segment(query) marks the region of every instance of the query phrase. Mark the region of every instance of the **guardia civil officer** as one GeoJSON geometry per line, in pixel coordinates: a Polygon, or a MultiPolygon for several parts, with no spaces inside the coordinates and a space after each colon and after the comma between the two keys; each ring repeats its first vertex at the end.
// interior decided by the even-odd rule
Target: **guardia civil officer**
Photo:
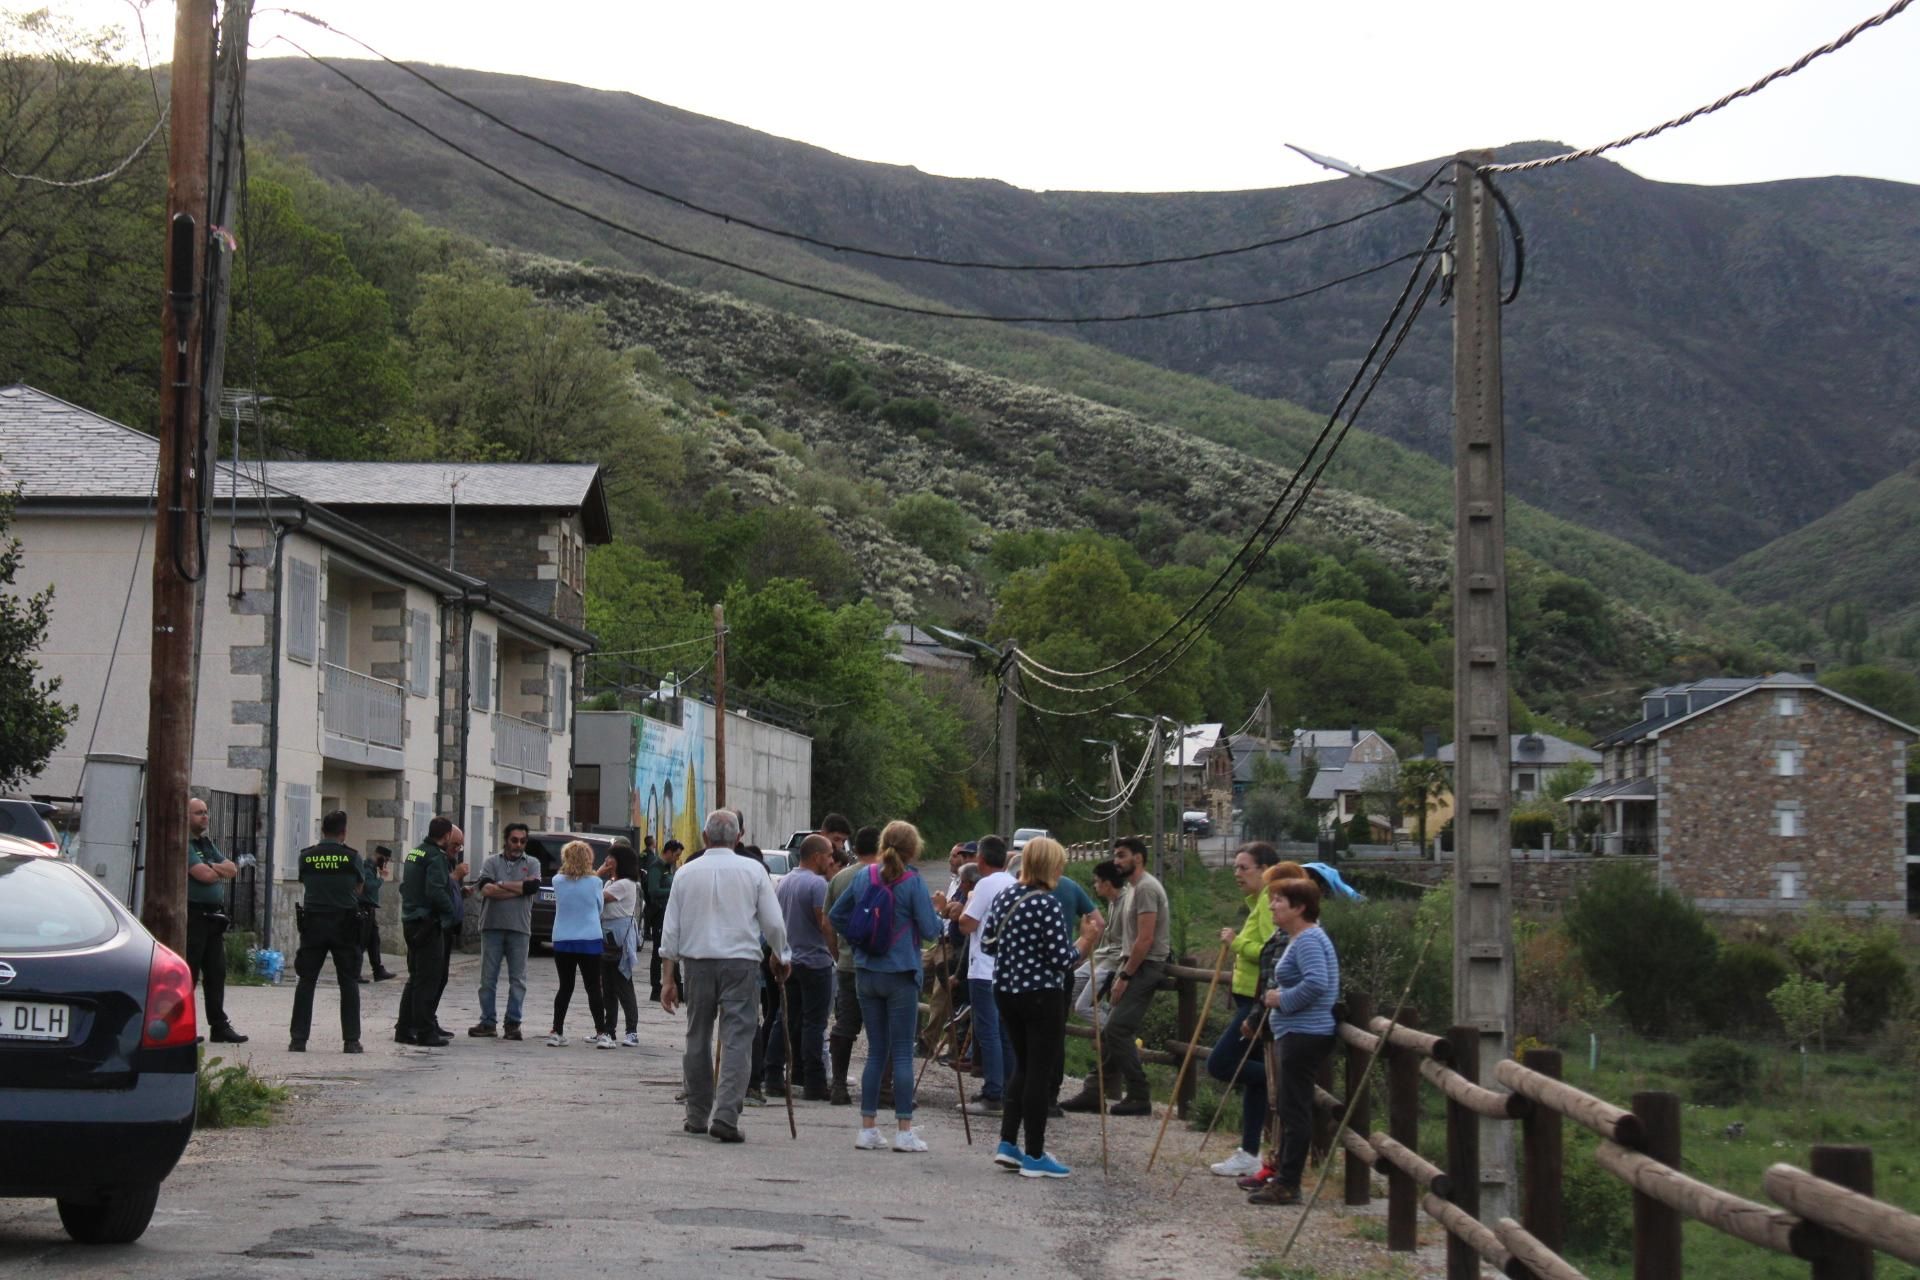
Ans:
{"type": "Polygon", "coordinates": [[[364,895],[365,871],[358,852],[343,842],[348,823],[345,810],[333,810],[322,817],[322,841],[300,851],[298,867],[304,901],[297,909],[300,941],[294,965],[298,980],[291,1018],[289,1052],[305,1052],[311,1022],[315,985],[327,957],[332,956],[339,992],[344,1053],[361,1054],[359,972],[361,960],[361,904],[364,895]]]}
{"type": "Polygon", "coordinates": [[[450,1042],[437,1028],[437,1007],[447,979],[447,951],[444,933],[459,923],[447,881],[455,857],[464,846],[464,833],[446,816],[436,816],[430,821],[426,838],[405,856],[401,882],[401,915],[408,956],[408,978],[402,994],[395,1033],[397,1043],[443,1048],[450,1042]]]}
{"type": "Polygon", "coordinates": [[[206,801],[195,796],[188,800],[189,831],[187,905],[187,958],[192,976],[202,987],[210,1042],[242,1044],[250,1038],[238,1032],[229,1021],[224,1005],[226,966],[224,936],[230,920],[226,912],[229,884],[238,874],[238,864],[221,851],[209,833],[210,815],[206,801]]]}

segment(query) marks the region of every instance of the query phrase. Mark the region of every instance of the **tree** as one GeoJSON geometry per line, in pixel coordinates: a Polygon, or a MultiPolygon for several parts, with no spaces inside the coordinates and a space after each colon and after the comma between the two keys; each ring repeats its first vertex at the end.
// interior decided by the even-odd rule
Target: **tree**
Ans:
{"type": "Polygon", "coordinates": [[[1909,674],[1873,664],[1863,664],[1832,670],[1822,677],[1819,683],[1834,691],[1908,724],[1920,723],[1920,680],[1909,674]]]}
{"type": "Polygon", "coordinates": [[[1305,610],[1283,629],[1268,650],[1275,697],[1290,723],[1367,724],[1390,717],[1408,683],[1405,663],[1391,652],[1367,639],[1351,621],[1305,610]]]}
{"type": "Polygon", "coordinates": [[[887,512],[886,522],[896,536],[921,550],[939,564],[965,565],[970,557],[970,543],[981,526],[958,503],[934,493],[915,493],[902,498],[887,512]]]}
{"type": "Polygon", "coordinates": [[[1795,974],[1769,993],[1769,999],[1790,1038],[1804,1049],[1811,1040],[1824,1053],[1827,1030],[1837,1024],[1845,1011],[1845,984],[1829,985],[1816,978],[1795,974]]]}
{"type": "Polygon", "coordinates": [[[1403,810],[1414,815],[1421,857],[1427,856],[1428,824],[1433,805],[1451,795],[1451,772],[1444,764],[1437,760],[1418,759],[1402,762],[1398,772],[1399,801],[1403,810]]]}
{"type": "Polygon", "coordinates": [[[1657,885],[1637,867],[1615,864],[1598,870],[1568,906],[1564,926],[1578,948],[1584,968],[1602,992],[1618,993],[1620,1006],[1635,1030],[1645,1034],[1666,1034],[1689,1012],[1702,985],[1714,974],[1719,942],[1700,911],[1677,892],[1657,885]]]}
{"type": "MultiPolygon", "coordinates": [[[[586,623],[602,651],[615,652],[644,648],[697,634],[707,620],[703,605],[666,563],[648,556],[639,548],[625,542],[589,549],[586,564],[586,623]]],[[[635,660],[644,665],[673,666],[677,655],[646,655],[635,660]]]]}
{"type": "Polygon", "coordinates": [[[53,585],[24,598],[12,591],[20,561],[22,543],[9,532],[17,494],[0,494],[0,663],[0,665],[0,789],[11,789],[40,772],[66,738],[67,728],[77,716],[77,708],[58,702],[59,678],[36,679],[41,667],[33,655],[46,639],[53,585]]]}

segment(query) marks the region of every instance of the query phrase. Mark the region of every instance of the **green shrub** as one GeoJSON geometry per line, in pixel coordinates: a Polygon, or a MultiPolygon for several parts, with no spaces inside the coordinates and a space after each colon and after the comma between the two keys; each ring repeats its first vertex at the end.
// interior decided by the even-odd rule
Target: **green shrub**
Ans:
{"type": "Polygon", "coordinates": [[[1708,1037],[1695,1042],[1688,1051],[1685,1061],[1688,1098],[1695,1103],[1712,1106],[1727,1106],[1746,1100],[1751,1094],[1759,1074],[1759,1061],[1756,1055],[1739,1043],[1721,1037],[1708,1037]]]}
{"type": "Polygon", "coordinates": [[[935,399],[923,398],[898,398],[890,400],[880,407],[878,413],[882,420],[902,431],[937,430],[945,415],[942,406],[935,399]]]}
{"type": "Polygon", "coordinates": [[[1600,1167],[1594,1159],[1592,1142],[1569,1142],[1564,1165],[1563,1192],[1567,1252],[1571,1260],[1623,1264],[1629,1261],[1632,1232],[1632,1195],[1627,1185],[1600,1167]]]}
{"type": "Polygon", "coordinates": [[[269,1084],[254,1074],[249,1065],[243,1063],[224,1065],[221,1057],[205,1058],[203,1048],[197,1083],[197,1124],[209,1128],[266,1125],[272,1121],[274,1108],[288,1100],[289,1092],[286,1088],[269,1084]]]}
{"type": "Polygon", "coordinates": [[[264,985],[264,980],[257,976],[250,953],[258,944],[256,932],[244,930],[230,930],[223,937],[224,958],[229,983],[239,985],[264,985]]]}
{"type": "Polygon", "coordinates": [[[970,543],[981,527],[959,504],[937,494],[917,493],[900,498],[887,513],[886,522],[897,537],[921,550],[938,564],[965,564],[970,557],[970,543]]]}
{"type": "Polygon", "coordinates": [[[1775,1028],[1779,1024],[1768,997],[1792,972],[1786,959],[1773,947],[1753,940],[1722,944],[1716,965],[1714,982],[1702,984],[1699,1008],[1708,1025],[1715,1030],[1753,1032],[1775,1028]]]}
{"type": "Polygon", "coordinates": [[[1844,974],[1846,1026],[1854,1034],[1869,1035],[1878,1031],[1896,1009],[1902,1007],[1913,990],[1911,970],[1902,952],[1899,937],[1890,926],[1879,925],[1864,936],[1844,974]]]}
{"type": "Polygon", "coordinates": [[[1344,832],[1349,843],[1369,844],[1372,840],[1372,825],[1365,810],[1357,810],[1345,826],[1344,832]]]}
{"type": "Polygon", "coordinates": [[[1537,849],[1556,831],[1556,816],[1552,809],[1544,806],[1534,805],[1515,808],[1510,817],[1510,840],[1512,848],[1525,849],[1537,849]]]}
{"type": "Polygon", "coordinates": [[[1701,984],[1716,972],[1718,941],[1701,912],[1677,892],[1659,886],[1636,865],[1612,864],[1601,868],[1574,899],[1566,912],[1565,925],[1579,951],[1584,968],[1600,991],[1619,993],[1619,1004],[1633,1029],[1644,1034],[1665,1034],[1681,1023],[1691,1011],[1701,984]]]}

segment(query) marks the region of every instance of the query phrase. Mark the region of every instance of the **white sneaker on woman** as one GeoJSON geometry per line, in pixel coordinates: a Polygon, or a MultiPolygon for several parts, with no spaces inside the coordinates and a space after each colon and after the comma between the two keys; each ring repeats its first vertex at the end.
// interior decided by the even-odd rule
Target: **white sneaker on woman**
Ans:
{"type": "Polygon", "coordinates": [[[864,1128],[859,1131],[856,1141],[856,1148],[860,1150],[884,1150],[887,1146],[886,1140],[877,1128],[864,1128]]]}
{"type": "Polygon", "coordinates": [[[598,1049],[613,1049],[617,1047],[616,1041],[612,1035],[607,1033],[600,1033],[592,1043],[598,1049]]]}
{"type": "Polygon", "coordinates": [[[1260,1167],[1260,1159],[1242,1149],[1238,1149],[1226,1160],[1210,1165],[1211,1172],[1217,1176],[1238,1178],[1252,1174],[1260,1167]]]}
{"type": "Polygon", "coordinates": [[[897,1131],[892,1142],[892,1151],[904,1153],[924,1153],[929,1150],[928,1146],[918,1135],[915,1130],[897,1131]]]}
{"type": "Polygon", "coordinates": [[[636,1031],[629,1031],[619,1043],[620,1047],[638,1047],[640,1042],[636,1031]]]}
{"type": "Polygon", "coordinates": [[[548,1047],[566,1047],[569,1043],[569,1039],[565,1034],[558,1032],[551,1033],[545,1042],[548,1047]]]}

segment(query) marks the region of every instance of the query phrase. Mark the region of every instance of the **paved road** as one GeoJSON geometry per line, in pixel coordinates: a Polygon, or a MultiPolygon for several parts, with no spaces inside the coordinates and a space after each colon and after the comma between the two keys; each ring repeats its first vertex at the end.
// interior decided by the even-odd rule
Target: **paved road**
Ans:
{"type": "MultiPolygon", "coordinates": [[[[599,1275],[616,1265],[644,1275],[809,1278],[855,1280],[960,1271],[979,1276],[1234,1277],[1252,1260],[1238,1196],[1201,1171],[1173,1209],[1165,1164],[1149,1179],[1141,1173],[1156,1121],[1112,1119],[1113,1177],[1101,1178],[1095,1118],[1060,1121],[1048,1144],[1078,1170],[1070,1181],[1023,1180],[990,1165],[994,1122],[976,1122],[971,1149],[953,1110],[954,1081],[929,1075],[920,1117],[929,1155],[855,1152],[852,1110],[798,1103],[799,1141],[790,1140],[780,1106],[746,1112],[743,1146],[683,1134],[678,1103],[681,1021],[642,1004],[640,1049],[604,1050],[465,1039],[439,1052],[393,1045],[387,1030],[400,990],[393,982],[366,987],[367,1054],[338,1054],[336,991],[322,983],[309,1054],[284,1052],[292,987],[230,989],[231,1015],[254,1039],[231,1056],[295,1087],[296,1099],[271,1128],[201,1132],[164,1190],[154,1223],[140,1243],[125,1248],[83,1249],[67,1244],[50,1201],[0,1201],[0,1273],[63,1277],[495,1277],[599,1275]]],[[[475,958],[458,957],[441,1021],[460,1030],[475,1020],[475,958]]],[[[534,958],[527,1030],[544,1025],[555,983],[551,962],[534,958]]],[[[1166,1152],[1190,1150],[1195,1138],[1174,1126],[1166,1152]]],[[[578,1036],[588,1015],[577,999],[569,1028],[578,1036]]]]}

